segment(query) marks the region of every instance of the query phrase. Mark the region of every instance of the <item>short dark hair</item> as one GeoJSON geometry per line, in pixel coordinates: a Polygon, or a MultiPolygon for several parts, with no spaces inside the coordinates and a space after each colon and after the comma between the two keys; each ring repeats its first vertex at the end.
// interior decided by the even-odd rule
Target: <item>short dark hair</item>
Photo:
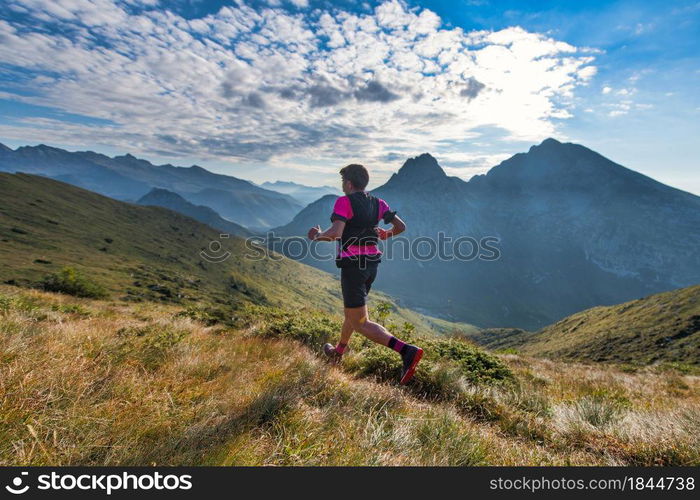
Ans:
{"type": "Polygon", "coordinates": [[[364,190],[369,182],[369,174],[367,170],[363,165],[357,164],[350,164],[340,170],[340,174],[343,180],[349,180],[356,189],[364,190]]]}

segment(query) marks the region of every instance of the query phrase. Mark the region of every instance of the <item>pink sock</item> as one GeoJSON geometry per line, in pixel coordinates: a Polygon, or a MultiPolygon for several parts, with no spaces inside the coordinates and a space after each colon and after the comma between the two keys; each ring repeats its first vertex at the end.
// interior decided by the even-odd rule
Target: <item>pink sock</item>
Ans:
{"type": "Polygon", "coordinates": [[[341,343],[340,342],[336,345],[335,350],[335,351],[342,355],[344,352],[347,346],[347,344],[341,343]]]}
{"type": "Polygon", "coordinates": [[[397,352],[401,353],[401,352],[403,348],[406,344],[402,341],[392,336],[390,340],[389,339],[388,347],[389,347],[397,352]]]}

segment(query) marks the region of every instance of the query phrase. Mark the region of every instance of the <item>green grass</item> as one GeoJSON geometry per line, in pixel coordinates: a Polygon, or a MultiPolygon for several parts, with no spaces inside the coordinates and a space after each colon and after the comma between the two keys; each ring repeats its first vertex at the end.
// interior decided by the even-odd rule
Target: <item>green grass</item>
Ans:
{"type": "Polygon", "coordinates": [[[466,336],[486,348],[513,351],[531,355],[587,361],[627,364],[630,371],[640,366],[653,364],[660,369],[667,365],[676,369],[684,368],[688,373],[699,373],[700,359],[700,285],[654,295],[618,305],[597,307],[577,313],[535,333],[514,329],[493,329],[466,336]]]}
{"type": "MultiPolygon", "coordinates": [[[[427,352],[411,385],[398,387],[399,356],[354,334],[347,357],[339,367],[326,364],[319,345],[339,336],[341,303],[338,283],[332,276],[286,259],[269,258],[254,262],[244,258],[243,240],[230,240],[231,257],[222,264],[205,263],[198,255],[219,232],[168,210],[122,203],[48,179],[0,173],[0,279],[15,286],[0,286],[0,465],[261,465],[551,465],[699,465],[700,384],[692,357],[674,356],[648,367],[634,361],[641,358],[636,340],[629,340],[636,356],[624,365],[585,364],[531,358],[504,345],[502,354],[489,353],[471,343],[467,327],[434,320],[401,308],[379,293],[373,301],[371,315],[403,338],[420,344],[427,352]],[[58,283],[59,294],[42,291],[41,283],[58,283]]],[[[697,294],[690,289],[680,296],[656,302],[626,320],[646,325],[672,316],[693,318],[697,294]]],[[[693,333],[667,341],[668,351],[682,353],[693,333]]],[[[553,346],[568,348],[586,322],[566,331],[574,335],[553,346]]]]}
{"type": "MultiPolygon", "coordinates": [[[[208,310],[245,303],[291,308],[310,306],[328,312],[342,312],[342,301],[337,277],[275,254],[259,260],[248,259],[244,240],[236,237],[221,241],[218,231],[194,220],[167,209],[129,204],[47,178],[32,175],[0,173],[0,278],[0,282],[86,296],[108,296],[131,302],[161,302],[208,310]],[[220,263],[208,262],[199,255],[213,241],[219,241],[231,257],[220,263]]],[[[371,304],[389,302],[398,320],[410,322],[422,331],[444,331],[456,328],[468,329],[470,325],[458,325],[424,316],[397,306],[384,294],[372,293],[371,304]]]]}
{"type": "Polygon", "coordinates": [[[192,316],[192,310],[177,304],[99,300],[0,286],[0,465],[430,465],[699,465],[700,379],[668,367],[663,371],[639,368],[634,374],[603,365],[587,366],[512,355],[493,356],[462,340],[413,337],[427,350],[413,383],[399,387],[395,370],[399,356],[385,347],[372,345],[355,334],[348,359],[336,366],[327,364],[318,346],[327,338],[337,336],[339,326],[333,317],[319,310],[296,310],[244,304],[217,315],[192,316]]]}

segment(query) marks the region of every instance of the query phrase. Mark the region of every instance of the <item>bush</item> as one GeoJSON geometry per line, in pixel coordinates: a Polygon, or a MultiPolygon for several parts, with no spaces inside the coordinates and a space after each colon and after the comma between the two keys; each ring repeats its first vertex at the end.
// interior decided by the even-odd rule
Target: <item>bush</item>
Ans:
{"type": "MultiPolygon", "coordinates": [[[[462,394],[466,383],[481,384],[508,383],[514,380],[512,373],[500,360],[477,348],[458,340],[432,340],[425,339],[416,341],[425,350],[425,357],[419,366],[414,379],[411,383],[410,390],[416,394],[429,399],[451,399],[462,394]]],[[[402,371],[402,359],[395,351],[373,343],[370,347],[362,347],[344,362],[346,369],[359,376],[370,376],[383,381],[398,381],[402,371]]]]}
{"type": "Polygon", "coordinates": [[[284,339],[295,340],[317,350],[325,343],[337,339],[342,325],[337,321],[323,314],[304,310],[291,312],[273,308],[250,308],[241,312],[242,316],[253,313],[254,309],[263,323],[256,333],[261,336],[284,339]]]}
{"type": "Polygon", "coordinates": [[[8,296],[4,295],[0,295],[0,313],[5,314],[9,313],[10,310],[12,306],[12,298],[8,296]]]}
{"type": "Polygon", "coordinates": [[[192,306],[177,314],[177,316],[190,318],[190,319],[201,322],[208,326],[220,324],[228,326],[236,326],[236,317],[232,308],[213,306],[206,306],[202,307],[192,306]]]}
{"type": "Polygon", "coordinates": [[[381,380],[400,379],[402,368],[402,364],[400,356],[392,350],[384,346],[373,344],[372,346],[362,349],[355,355],[346,360],[345,364],[349,370],[358,375],[365,376],[373,376],[381,380]]]}
{"type": "Polygon", "coordinates": [[[41,288],[47,291],[62,293],[79,297],[94,298],[103,298],[107,296],[106,290],[100,285],[89,280],[78,271],[71,267],[64,267],[60,272],[46,276],[40,284],[41,288]]]}
{"type": "Polygon", "coordinates": [[[479,348],[458,339],[423,340],[423,347],[429,359],[452,360],[458,364],[462,374],[469,382],[477,384],[482,383],[494,383],[511,381],[515,379],[509,368],[496,357],[479,348]]]}
{"type": "Polygon", "coordinates": [[[91,315],[91,312],[82,306],[78,304],[51,304],[51,310],[66,314],[74,314],[78,316],[86,317],[91,315]]]}

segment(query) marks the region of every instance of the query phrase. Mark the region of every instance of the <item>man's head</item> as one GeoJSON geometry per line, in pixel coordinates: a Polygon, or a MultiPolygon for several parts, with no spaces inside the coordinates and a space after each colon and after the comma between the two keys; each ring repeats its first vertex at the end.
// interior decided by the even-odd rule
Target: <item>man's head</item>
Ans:
{"type": "Polygon", "coordinates": [[[357,164],[350,164],[340,170],[340,174],[342,178],[343,184],[342,189],[345,194],[349,194],[354,191],[364,191],[369,181],[369,174],[367,170],[363,165],[357,164]]]}

